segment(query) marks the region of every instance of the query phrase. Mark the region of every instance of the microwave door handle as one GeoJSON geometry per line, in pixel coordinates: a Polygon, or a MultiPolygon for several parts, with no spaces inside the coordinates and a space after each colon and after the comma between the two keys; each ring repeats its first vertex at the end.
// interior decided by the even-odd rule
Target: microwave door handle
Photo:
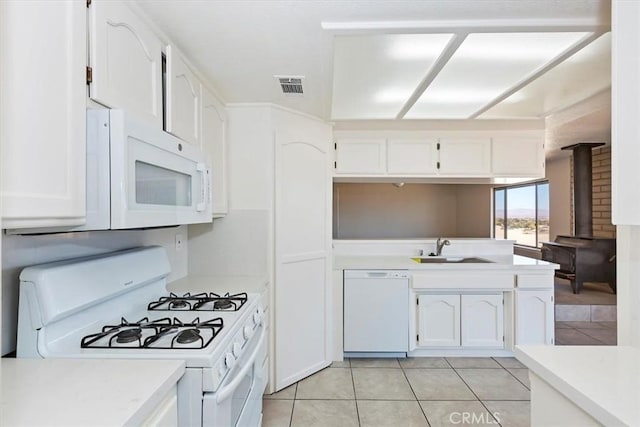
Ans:
{"type": "Polygon", "coordinates": [[[196,206],[196,211],[200,212],[205,210],[206,206],[207,196],[208,191],[207,190],[207,169],[205,163],[196,163],[196,170],[200,175],[201,179],[200,184],[200,202],[196,206]]]}
{"type": "Polygon", "coordinates": [[[220,404],[231,396],[241,381],[243,380],[249,369],[253,369],[256,358],[261,349],[263,343],[265,338],[265,329],[263,326],[261,334],[259,341],[254,350],[252,354],[245,365],[241,370],[231,382],[216,393],[216,402],[220,404]]]}

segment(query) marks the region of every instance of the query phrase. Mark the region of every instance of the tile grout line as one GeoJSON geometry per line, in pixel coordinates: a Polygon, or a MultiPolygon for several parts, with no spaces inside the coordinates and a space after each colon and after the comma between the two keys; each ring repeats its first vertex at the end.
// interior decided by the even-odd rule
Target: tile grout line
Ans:
{"type": "Polygon", "coordinates": [[[431,427],[431,423],[430,423],[425,411],[420,402],[410,381],[408,378],[404,368],[402,366],[399,359],[396,359],[405,378],[415,398],[415,400],[423,415],[427,423],[427,426],[431,427]]]}
{"type": "Polygon", "coordinates": [[[295,407],[297,395],[298,382],[295,383],[294,396],[293,403],[291,411],[289,423],[289,427],[292,427],[293,414],[295,407]]]}
{"type": "Polygon", "coordinates": [[[352,381],[352,385],[354,394],[354,401],[356,409],[356,414],[357,418],[358,426],[361,427],[361,423],[359,413],[358,401],[356,391],[355,382],[353,374],[353,370],[351,360],[349,357],[349,369],[352,381]]]}
{"type": "MultiPolygon", "coordinates": [[[[445,359],[449,364],[456,374],[467,387],[476,398],[478,402],[482,405],[491,416],[491,417],[499,426],[503,426],[494,418],[492,413],[486,405],[479,397],[476,393],[466,382],[459,373],[456,368],[453,367],[450,363],[446,357],[445,359]]],[[[495,362],[497,363],[501,366],[497,361],[495,362]]]]}
{"type": "Polygon", "coordinates": [[[493,356],[492,359],[496,361],[496,363],[500,364],[501,367],[505,370],[514,378],[526,388],[530,391],[530,387],[529,387],[525,384],[508,369],[527,369],[528,372],[528,368],[527,367],[523,368],[508,368],[502,365],[501,365],[499,361],[495,360],[495,359],[493,356]]]}

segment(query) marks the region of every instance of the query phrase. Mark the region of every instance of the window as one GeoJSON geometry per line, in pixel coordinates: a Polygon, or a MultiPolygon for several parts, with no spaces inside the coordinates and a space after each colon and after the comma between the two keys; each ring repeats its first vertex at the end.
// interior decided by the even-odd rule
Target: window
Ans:
{"type": "Polygon", "coordinates": [[[541,247],[542,242],[549,241],[549,185],[547,181],[498,188],[494,189],[494,238],[499,239],[506,239],[515,240],[517,244],[534,247],[541,247]]]}

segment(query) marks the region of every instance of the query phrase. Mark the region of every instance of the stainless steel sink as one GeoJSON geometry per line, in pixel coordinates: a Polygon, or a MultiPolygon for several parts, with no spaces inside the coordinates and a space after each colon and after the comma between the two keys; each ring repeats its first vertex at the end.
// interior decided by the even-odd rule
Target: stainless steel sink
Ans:
{"type": "Polygon", "coordinates": [[[437,264],[452,263],[492,263],[492,261],[480,258],[474,257],[470,257],[466,258],[462,257],[437,257],[433,256],[429,257],[411,258],[415,261],[419,263],[433,263],[437,264]]]}

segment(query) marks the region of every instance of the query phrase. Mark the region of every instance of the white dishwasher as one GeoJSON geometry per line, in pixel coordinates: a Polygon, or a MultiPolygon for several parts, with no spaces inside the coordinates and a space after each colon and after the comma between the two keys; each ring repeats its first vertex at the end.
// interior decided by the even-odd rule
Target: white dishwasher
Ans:
{"type": "Polygon", "coordinates": [[[344,357],[405,357],[408,349],[409,303],[409,272],[402,270],[344,270],[344,357]]]}

